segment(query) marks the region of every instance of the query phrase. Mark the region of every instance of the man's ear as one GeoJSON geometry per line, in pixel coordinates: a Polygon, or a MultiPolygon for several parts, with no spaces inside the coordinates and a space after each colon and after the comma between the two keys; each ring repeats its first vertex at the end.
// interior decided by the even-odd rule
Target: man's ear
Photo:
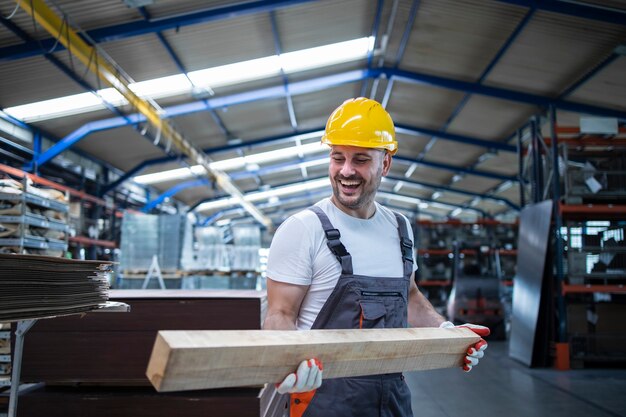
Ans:
{"type": "Polygon", "coordinates": [[[382,176],[386,176],[388,173],[391,167],[392,163],[392,158],[391,154],[387,151],[385,151],[384,154],[383,159],[383,163],[382,176]]]}

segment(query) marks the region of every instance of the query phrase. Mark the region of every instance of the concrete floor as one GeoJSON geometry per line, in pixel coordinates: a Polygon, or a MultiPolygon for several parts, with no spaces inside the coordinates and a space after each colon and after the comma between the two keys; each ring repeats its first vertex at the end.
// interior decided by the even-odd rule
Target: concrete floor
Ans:
{"type": "Polygon", "coordinates": [[[477,367],[467,374],[457,369],[451,369],[406,373],[406,380],[412,392],[412,406],[415,417],[497,416],[514,417],[609,417],[626,416],[626,369],[589,369],[566,371],[558,371],[551,369],[530,369],[508,357],[508,345],[504,342],[490,342],[485,357],[477,367]]]}

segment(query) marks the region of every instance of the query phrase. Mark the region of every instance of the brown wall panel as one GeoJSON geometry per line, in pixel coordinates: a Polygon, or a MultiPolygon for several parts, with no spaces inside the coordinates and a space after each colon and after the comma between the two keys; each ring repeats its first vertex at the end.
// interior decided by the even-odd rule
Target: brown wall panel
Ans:
{"type": "Polygon", "coordinates": [[[46,387],[21,395],[19,402],[19,416],[24,417],[76,417],[80,416],[99,417],[136,417],[140,416],[161,417],[183,416],[190,417],[218,416],[223,417],[257,417],[261,416],[259,395],[261,389],[254,388],[201,391],[176,394],[157,394],[150,388],[127,388],[123,389],[103,388],[46,387]]]}
{"type": "Polygon", "coordinates": [[[80,383],[132,385],[149,385],[145,373],[152,348],[158,330],[260,330],[265,303],[265,293],[252,291],[221,291],[136,290],[132,291],[112,291],[111,299],[128,303],[132,307],[129,313],[94,313],[38,321],[25,337],[22,371],[22,381],[40,381],[49,383],[80,383]]]}

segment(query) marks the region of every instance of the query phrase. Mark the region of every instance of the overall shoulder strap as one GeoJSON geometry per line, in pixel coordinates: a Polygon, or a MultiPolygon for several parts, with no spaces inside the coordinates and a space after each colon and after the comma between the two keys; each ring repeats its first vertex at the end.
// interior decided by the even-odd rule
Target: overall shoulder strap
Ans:
{"type": "Polygon", "coordinates": [[[339,230],[334,227],[322,209],[315,205],[308,208],[310,210],[314,212],[319,218],[327,239],[327,244],[330,250],[335,256],[340,263],[342,270],[342,274],[353,275],[353,270],[351,256],[339,239],[341,236],[339,230]]]}
{"type": "Polygon", "coordinates": [[[398,232],[400,240],[400,246],[404,267],[404,275],[410,277],[413,272],[413,242],[409,239],[408,234],[407,224],[404,217],[397,212],[393,211],[398,223],[398,232]]]}

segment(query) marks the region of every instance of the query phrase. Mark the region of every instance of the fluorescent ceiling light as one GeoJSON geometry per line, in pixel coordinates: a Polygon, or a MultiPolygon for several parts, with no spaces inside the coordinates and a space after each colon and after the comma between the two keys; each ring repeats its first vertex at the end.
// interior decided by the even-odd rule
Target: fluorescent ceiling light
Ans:
{"type": "Polygon", "coordinates": [[[250,81],[280,75],[280,68],[279,61],[277,56],[271,56],[262,58],[201,70],[188,73],[189,77],[196,86],[213,88],[233,84],[240,82],[250,81]]]}
{"type": "MultiPolygon", "coordinates": [[[[183,74],[179,74],[130,84],[131,90],[140,96],[152,99],[156,99],[183,94],[190,94],[193,87],[189,79],[198,87],[208,89],[281,75],[281,70],[287,73],[291,73],[343,63],[365,58],[371,49],[372,37],[366,37],[332,44],[225,65],[187,73],[188,78],[183,74]]],[[[89,112],[106,108],[103,100],[117,107],[128,103],[113,87],[97,91],[101,98],[91,93],[84,93],[17,106],[4,109],[6,113],[27,123],[89,112]]]]}
{"type": "MultiPolygon", "coordinates": [[[[320,152],[328,152],[328,147],[317,142],[313,142],[308,144],[296,146],[250,155],[210,163],[211,168],[225,172],[237,169],[245,169],[250,166],[289,158],[301,155],[308,155],[320,152]]],[[[204,174],[204,169],[199,165],[195,165],[189,168],[181,168],[137,176],[132,179],[136,182],[147,185],[170,181],[185,179],[204,174]]],[[[326,162],[326,158],[322,158],[321,161],[311,161],[301,164],[309,166],[319,165],[326,162]]]]}
{"type": "Polygon", "coordinates": [[[370,43],[370,38],[366,38],[357,39],[293,52],[283,54],[279,56],[279,61],[282,68],[286,73],[290,73],[342,63],[364,58],[368,54],[370,43]]]}
{"type": "MultiPolygon", "coordinates": [[[[245,194],[244,197],[245,201],[254,202],[269,199],[275,197],[279,197],[304,191],[310,191],[321,188],[330,186],[330,180],[327,178],[320,179],[304,182],[292,185],[274,188],[266,191],[254,192],[245,194]]],[[[224,198],[219,200],[207,202],[199,205],[195,210],[198,212],[221,209],[231,207],[238,204],[234,198],[224,198]]]]}

